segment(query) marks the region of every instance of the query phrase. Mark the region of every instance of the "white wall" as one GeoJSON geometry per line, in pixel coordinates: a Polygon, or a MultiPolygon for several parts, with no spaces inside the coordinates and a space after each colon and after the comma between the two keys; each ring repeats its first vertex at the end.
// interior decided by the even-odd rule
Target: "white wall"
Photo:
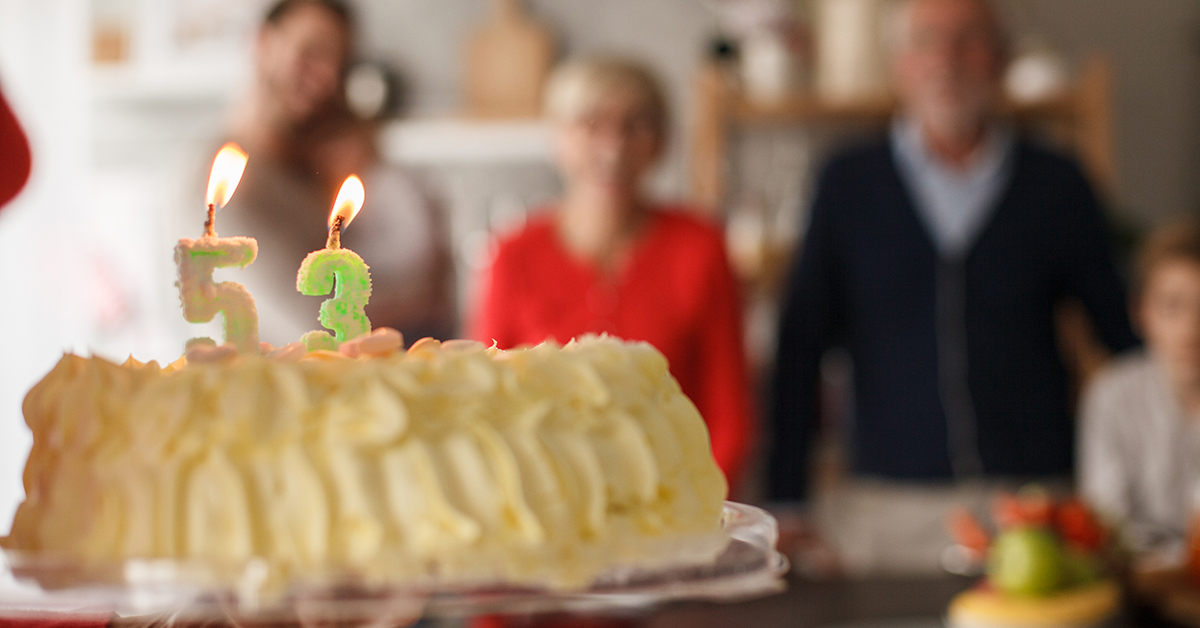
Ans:
{"type": "Polygon", "coordinates": [[[47,370],[68,346],[81,337],[85,324],[71,306],[47,308],[48,303],[59,305],[53,294],[53,279],[63,279],[65,257],[81,253],[75,246],[66,251],[55,234],[70,233],[80,225],[72,223],[72,210],[86,200],[83,191],[89,183],[83,163],[86,157],[70,147],[77,137],[87,136],[87,117],[79,104],[83,53],[72,41],[82,41],[83,22],[78,0],[52,0],[38,3],[7,0],[0,2],[0,76],[13,109],[23,121],[32,144],[35,163],[27,188],[0,215],[0,268],[4,268],[4,297],[0,311],[0,328],[6,329],[0,356],[0,488],[0,533],[6,533],[17,496],[21,495],[20,477],[25,455],[31,441],[19,418],[19,404],[24,392],[47,370]],[[40,45],[50,41],[59,42],[58,46],[40,45]]]}
{"type": "MultiPolygon", "coordinates": [[[[7,533],[12,512],[23,493],[19,480],[31,438],[19,412],[24,393],[68,351],[98,354],[119,361],[132,354],[141,359],[175,360],[190,331],[179,316],[173,281],[172,245],[180,233],[167,228],[186,196],[186,172],[198,172],[202,149],[215,128],[221,104],[191,109],[185,104],[117,104],[98,97],[96,77],[91,73],[88,0],[0,0],[0,85],[29,137],[33,158],[32,176],[23,192],[0,212],[0,267],[4,269],[4,297],[0,302],[0,329],[5,329],[0,355],[0,535],[7,533]]],[[[193,196],[196,233],[203,222],[203,204],[198,192],[193,196]]]]}
{"type": "Polygon", "coordinates": [[[1186,211],[1200,211],[1200,75],[1200,2],[1189,0],[1006,0],[1005,9],[1011,22],[1020,31],[1046,33],[1051,44],[1076,55],[1093,50],[1104,52],[1114,63],[1117,146],[1120,201],[1116,211],[1140,225],[1186,211]]]}

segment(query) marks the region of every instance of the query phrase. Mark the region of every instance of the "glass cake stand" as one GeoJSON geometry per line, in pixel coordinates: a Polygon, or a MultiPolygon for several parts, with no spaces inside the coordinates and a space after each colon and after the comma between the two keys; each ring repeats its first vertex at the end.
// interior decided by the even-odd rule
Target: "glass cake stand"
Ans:
{"type": "Polygon", "coordinates": [[[728,539],[724,549],[709,564],[668,564],[657,568],[619,567],[607,571],[587,589],[570,591],[503,586],[474,587],[400,584],[366,585],[347,583],[293,588],[274,596],[259,595],[263,578],[248,567],[234,586],[197,585],[171,560],[130,560],[121,565],[87,567],[9,551],[0,555],[0,618],[49,614],[168,618],[177,624],[230,619],[236,622],[290,622],[315,625],[386,621],[397,625],[423,617],[459,617],[483,614],[523,614],[553,612],[619,612],[643,610],[669,601],[690,600],[732,601],[760,596],[783,590],[788,560],[775,549],[778,533],[775,518],[760,508],[726,501],[722,518],[722,534],[728,539]]]}

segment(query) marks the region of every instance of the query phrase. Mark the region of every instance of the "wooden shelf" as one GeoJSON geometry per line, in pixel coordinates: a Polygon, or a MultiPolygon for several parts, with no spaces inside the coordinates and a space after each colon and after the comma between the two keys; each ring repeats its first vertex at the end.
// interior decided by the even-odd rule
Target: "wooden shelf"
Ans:
{"type": "Polygon", "coordinates": [[[409,118],[391,122],[382,129],[380,139],[383,155],[389,161],[414,165],[552,163],[553,155],[552,139],[549,125],[543,119],[490,119],[466,117],[435,117],[431,118],[409,118]]]}
{"type": "MultiPolygon", "coordinates": [[[[770,126],[817,127],[845,124],[884,126],[895,112],[896,102],[889,99],[834,104],[825,102],[811,95],[800,94],[769,104],[752,102],[738,89],[725,69],[709,65],[702,71],[697,84],[697,117],[691,157],[692,190],[696,203],[718,214],[726,202],[729,144],[731,135],[737,128],[770,126]]],[[[1063,95],[1043,101],[1028,103],[1007,103],[1004,109],[1020,126],[1037,129],[1075,152],[1095,185],[1107,196],[1115,193],[1115,175],[1111,99],[1111,71],[1108,61],[1098,56],[1092,56],[1075,82],[1063,95]]]]}
{"type": "MultiPolygon", "coordinates": [[[[843,103],[827,103],[809,95],[796,95],[776,103],[756,103],[743,97],[739,94],[734,94],[730,107],[730,120],[740,125],[763,125],[778,124],[783,125],[835,123],[883,123],[890,119],[896,108],[896,102],[891,99],[843,103]]],[[[1068,94],[1054,99],[1030,103],[1007,103],[1004,108],[1006,114],[1013,116],[1020,122],[1036,122],[1040,120],[1067,120],[1076,115],[1075,102],[1068,94]]]]}
{"type": "Polygon", "coordinates": [[[838,104],[830,104],[807,95],[797,95],[777,103],[766,104],[753,102],[735,93],[730,108],[731,120],[739,124],[747,125],[756,124],[778,124],[860,122],[873,123],[886,120],[894,110],[894,101],[885,100],[838,104]]]}

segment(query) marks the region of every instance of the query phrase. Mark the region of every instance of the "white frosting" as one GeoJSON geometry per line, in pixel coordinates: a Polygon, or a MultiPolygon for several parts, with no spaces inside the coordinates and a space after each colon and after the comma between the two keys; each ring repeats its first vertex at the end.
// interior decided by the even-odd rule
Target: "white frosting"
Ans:
{"type": "Polygon", "coordinates": [[[566,345],[502,351],[474,343],[421,343],[407,354],[356,359],[328,351],[295,361],[243,355],[224,362],[186,365],[121,365],[69,355],[27,396],[24,411],[35,438],[25,475],[27,498],[18,511],[7,547],[98,560],[144,557],[192,558],[230,567],[261,556],[280,578],[321,577],[346,571],[387,578],[430,576],[452,581],[502,579],[567,587],[584,585],[611,564],[677,559],[681,539],[702,539],[690,546],[699,560],[719,549],[719,517],[727,486],[712,457],[704,422],[668,372],[664,357],[647,344],[592,337],[566,345]]]}

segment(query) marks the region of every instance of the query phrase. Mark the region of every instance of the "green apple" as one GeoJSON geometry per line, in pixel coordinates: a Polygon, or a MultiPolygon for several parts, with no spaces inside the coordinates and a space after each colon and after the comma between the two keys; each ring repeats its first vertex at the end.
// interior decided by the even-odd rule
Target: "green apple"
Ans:
{"type": "Polygon", "coordinates": [[[987,572],[992,585],[1004,593],[1021,596],[1040,596],[1052,593],[1065,584],[1068,577],[1066,561],[1062,547],[1056,536],[1048,529],[1041,527],[1024,526],[1004,531],[996,539],[990,552],[987,572]]]}
{"type": "Polygon", "coordinates": [[[1064,564],[1068,586],[1080,586],[1092,583],[1101,579],[1103,574],[1103,568],[1101,563],[1096,557],[1079,551],[1068,549],[1064,554],[1064,564]]]}

